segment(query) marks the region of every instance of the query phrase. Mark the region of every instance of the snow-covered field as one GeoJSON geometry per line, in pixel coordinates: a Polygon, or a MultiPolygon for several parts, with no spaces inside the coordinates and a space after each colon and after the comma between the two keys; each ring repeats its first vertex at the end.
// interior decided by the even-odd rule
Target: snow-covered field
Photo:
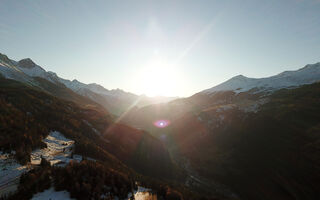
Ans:
{"type": "MultiPolygon", "coordinates": [[[[19,182],[19,178],[21,174],[27,171],[33,165],[39,165],[41,162],[41,158],[45,158],[51,165],[62,166],[66,166],[72,159],[79,162],[82,160],[82,156],[78,155],[75,155],[71,158],[73,147],[74,149],[74,141],[66,138],[60,133],[56,131],[52,131],[43,141],[47,144],[47,148],[40,149],[36,150],[31,153],[31,164],[29,167],[20,165],[13,157],[13,153],[11,154],[7,154],[0,152],[0,196],[7,194],[16,190],[19,182]]],[[[35,200],[67,200],[71,199],[69,193],[65,191],[56,192],[52,186],[51,188],[35,195],[32,199],[35,200]]],[[[138,185],[138,190],[133,193],[135,200],[153,200],[157,199],[156,195],[152,194],[152,190],[139,186],[138,185]]],[[[132,196],[132,192],[128,194],[128,200],[132,196]]],[[[91,158],[87,158],[93,161],[95,160],[91,158]]],[[[105,196],[107,197],[110,195],[106,194],[105,196]]]]}
{"type": "Polygon", "coordinates": [[[9,154],[1,152],[0,153],[0,197],[16,190],[19,180],[20,175],[26,171],[27,171],[27,167],[21,165],[13,158],[13,154],[9,154]]]}
{"type": "MultiPolygon", "coordinates": [[[[41,158],[45,158],[51,165],[62,166],[66,166],[71,160],[79,162],[82,160],[82,156],[77,154],[71,155],[74,147],[74,141],[66,138],[60,133],[56,131],[52,131],[43,141],[47,144],[47,148],[41,149],[36,150],[31,153],[31,165],[27,165],[23,166],[18,163],[14,158],[14,151],[11,154],[0,152],[0,197],[16,190],[18,185],[20,176],[34,165],[39,165],[41,162],[41,158]]],[[[89,159],[94,161],[94,159],[88,158],[89,159]]]]}
{"type": "Polygon", "coordinates": [[[65,166],[67,164],[72,160],[78,161],[79,163],[82,159],[82,156],[78,155],[73,155],[73,158],[71,158],[73,147],[74,149],[74,141],[66,138],[60,133],[56,131],[52,131],[43,141],[47,144],[47,148],[41,149],[36,150],[31,153],[31,164],[32,164],[36,165],[41,163],[41,156],[51,163],[51,165],[65,166]]]}
{"type": "Polygon", "coordinates": [[[32,199],[33,200],[73,200],[70,196],[69,192],[65,191],[55,191],[53,187],[51,187],[51,188],[40,193],[35,194],[32,199]]]}

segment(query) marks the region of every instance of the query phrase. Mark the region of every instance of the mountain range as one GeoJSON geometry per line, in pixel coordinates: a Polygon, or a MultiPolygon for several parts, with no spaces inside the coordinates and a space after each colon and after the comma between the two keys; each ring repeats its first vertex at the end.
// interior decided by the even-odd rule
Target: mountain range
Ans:
{"type": "MultiPolygon", "coordinates": [[[[32,162],[31,158],[37,149],[51,149],[47,142],[54,130],[75,143],[68,158],[72,160],[59,167],[51,164],[50,156],[45,155],[49,160],[49,165],[44,158],[39,167],[33,168],[20,177],[19,183],[13,182],[18,185],[14,193],[2,199],[30,199],[35,194],[54,186],[55,189],[68,191],[73,198],[82,199],[126,198],[129,193],[134,194],[138,186],[148,187],[160,199],[201,199],[264,200],[319,199],[320,175],[320,135],[320,63],[310,64],[296,71],[288,71],[266,78],[248,78],[242,75],[237,76],[209,89],[204,90],[186,98],[162,98],[156,99],[137,95],[120,90],[109,90],[97,84],[85,84],[78,81],[62,79],[53,72],[48,72],[28,58],[18,61],[11,60],[5,54],[0,54],[0,168],[4,162],[6,167],[0,169],[9,173],[13,165],[6,162],[8,156],[12,156],[21,168],[32,162]],[[80,162],[74,159],[81,156],[85,158],[80,162]]],[[[3,178],[0,174],[0,192],[5,185],[1,185],[3,178]]]]}
{"type": "Polygon", "coordinates": [[[298,70],[294,71],[286,71],[274,76],[269,77],[265,78],[249,78],[242,75],[238,75],[223,83],[209,89],[202,91],[204,93],[212,93],[220,91],[226,91],[230,90],[238,93],[241,92],[245,92],[254,89],[258,91],[273,91],[278,90],[282,88],[290,88],[300,86],[306,84],[310,84],[319,81],[320,71],[320,63],[316,63],[314,64],[310,64],[298,70]]]}
{"type": "Polygon", "coordinates": [[[4,77],[27,83],[31,85],[41,87],[41,84],[34,80],[34,78],[41,78],[49,81],[57,85],[62,85],[76,93],[83,96],[87,97],[92,100],[101,105],[114,115],[119,116],[124,112],[130,108],[128,107],[135,106],[139,107],[144,106],[151,104],[167,102],[175,99],[178,97],[148,97],[144,95],[139,96],[132,93],[126,92],[120,89],[110,90],[107,89],[102,86],[95,83],[89,84],[85,84],[75,79],[71,81],[66,79],[60,78],[56,73],[44,70],[42,67],[36,64],[29,58],[23,59],[18,62],[10,59],[4,54],[0,54],[0,72],[4,77]]]}

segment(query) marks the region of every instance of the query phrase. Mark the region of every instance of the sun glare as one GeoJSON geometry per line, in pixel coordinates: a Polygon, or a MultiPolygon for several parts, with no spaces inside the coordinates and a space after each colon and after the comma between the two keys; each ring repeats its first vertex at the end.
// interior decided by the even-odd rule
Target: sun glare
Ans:
{"type": "Polygon", "coordinates": [[[170,65],[163,59],[157,58],[153,58],[140,72],[138,80],[140,86],[140,90],[145,94],[149,96],[171,96],[175,93],[177,89],[179,84],[180,84],[182,75],[178,71],[176,67],[170,65]]]}

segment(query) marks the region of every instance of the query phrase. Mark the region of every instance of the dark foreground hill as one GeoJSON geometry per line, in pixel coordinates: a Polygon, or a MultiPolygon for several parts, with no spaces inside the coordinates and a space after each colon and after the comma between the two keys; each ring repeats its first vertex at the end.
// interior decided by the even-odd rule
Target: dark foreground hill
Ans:
{"type": "Polygon", "coordinates": [[[200,93],[189,98],[177,100],[168,104],[156,105],[133,111],[128,114],[127,123],[138,127],[145,128],[157,137],[165,141],[176,161],[200,180],[196,183],[213,191],[216,186],[215,182],[222,183],[237,194],[242,199],[302,199],[320,199],[320,174],[320,82],[291,89],[282,89],[271,93],[267,92],[257,92],[253,91],[238,93],[232,91],[218,92],[211,95],[200,93]],[[171,120],[171,125],[159,131],[148,125],[159,118],[171,120]],[[142,112],[148,114],[145,118],[142,112]],[[138,119],[130,116],[140,116],[138,119]]]}
{"type": "Polygon", "coordinates": [[[99,181],[105,182],[109,187],[113,188],[112,192],[119,197],[124,197],[128,191],[132,191],[136,186],[136,182],[143,183],[143,185],[164,196],[175,191],[172,187],[183,193],[177,192],[179,198],[186,194],[185,199],[192,198],[192,194],[180,184],[185,175],[172,161],[164,145],[157,139],[145,132],[118,123],[114,124],[112,117],[103,109],[99,109],[99,105],[92,105],[86,106],[84,101],[80,104],[60,99],[40,89],[12,80],[5,79],[0,77],[0,151],[9,153],[14,151],[15,158],[22,164],[28,164],[30,160],[30,155],[33,150],[46,147],[42,140],[53,130],[60,132],[66,137],[75,141],[75,148],[73,153],[97,160],[78,163],[71,163],[65,168],[56,168],[45,165],[36,168],[26,174],[20,182],[18,193],[12,198],[20,198],[26,193],[25,200],[33,194],[49,187],[52,181],[58,188],[67,190],[79,199],[86,196],[92,198],[104,191],[102,187],[98,187],[99,181]],[[86,192],[81,198],[75,195],[77,190],[86,192]],[[92,179],[83,182],[88,174],[92,179]],[[69,175],[71,179],[61,178],[69,175]],[[71,185],[72,180],[80,185],[75,184],[71,185]],[[35,182],[34,177],[39,177],[35,182]]]}

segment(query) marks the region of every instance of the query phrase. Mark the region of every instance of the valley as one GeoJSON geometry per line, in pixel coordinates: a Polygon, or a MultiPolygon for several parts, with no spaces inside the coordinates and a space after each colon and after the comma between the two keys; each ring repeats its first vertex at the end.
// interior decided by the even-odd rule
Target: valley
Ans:
{"type": "Polygon", "coordinates": [[[320,200],[320,6],[320,0],[267,0],[263,1],[213,0],[47,0],[0,0],[0,200],[320,200]]]}
{"type": "Polygon", "coordinates": [[[165,98],[160,101],[147,99],[119,90],[108,90],[97,84],[84,84],[80,82],[63,79],[51,72],[47,72],[30,59],[26,59],[16,62],[1,53],[0,72],[0,112],[1,132],[0,136],[1,164],[0,185],[2,199],[41,199],[46,198],[85,199],[205,199],[237,200],[244,199],[316,199],[320,197],[317,189],[320,185],[318,136],[320,114],[320,63],[309,65],[296,71],[285,72],[268,78],[254,79],[238,76],[210,89],[205,90],[186,98],[165,98]]]}

